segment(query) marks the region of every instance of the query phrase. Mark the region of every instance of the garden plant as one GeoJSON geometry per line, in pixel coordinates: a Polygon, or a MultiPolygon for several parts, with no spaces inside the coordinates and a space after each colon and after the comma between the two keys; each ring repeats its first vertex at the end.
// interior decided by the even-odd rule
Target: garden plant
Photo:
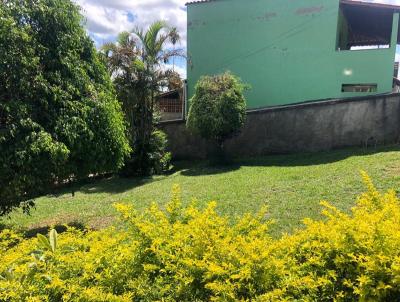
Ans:
{"type": "Polygon", "coordinates": [[[224,160],[225,156],[224,151],[224,142],[228,139],[233,137],[240,132],[245,122],[246,116],[246,101],[243,93],[248,87],[236,76],[230,72],[226,72],[215,76],[202,76],[195,87],[195,93],[189,102],[190,106],[187,122],[187,126],[191,131],[216,144],[217,151],[214,155],[217,159],[224,160]]]}
{"type": "Polygon", "coordinates": [[[179,188],[175,186],[170,203],[164,209],[154,205],[143,212],[138,212],[128,205],[116,204],[125,227],[96,231],[70,229],[61,235],[52,230],[48,237],[40,235],[32,239],[25,239],[12,231],[4,230],[0,236],[0,301],[7,301],[349,301],[396,301],[400,294],[400,201],[393,190],[381,195],[364,173],[364,179],[369,191],[359,196],[350,214],[344,213],[326,202],[322,203],[325,219],[320,221],[305,219],[303,228],[277,239],[270,236],[268,230],[271,224],[266,218],[266,211],[262,210],[258,215],[246,215],[232,224],[228,219],[217,214],[215,202],[211,202],[205,209],[199,209],[194,201],[185,206],[181,202],[179,188]]]}

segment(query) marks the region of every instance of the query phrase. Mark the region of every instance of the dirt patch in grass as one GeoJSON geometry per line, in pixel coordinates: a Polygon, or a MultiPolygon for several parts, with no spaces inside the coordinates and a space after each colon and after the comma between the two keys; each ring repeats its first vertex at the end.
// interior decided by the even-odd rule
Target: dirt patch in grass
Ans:
{"type": "Polygon", "coordinates": [[[400,164],[392,164],[385,168],[385,171],[387,175],[394,176],[398,176],[396,177],[400,176],[400,164]]]}
{"type": "Polygon", "coordinates": [[[28,229],[31,229],[45,227],[52,227],[58,225],[66,225],[75,223],[78,224],[82,222],[78,221],[76,215],[71,213],[72,214],[63,214],[53,217],[45,219],[37,223],[29,225],[28,229]]]}
{"type": "Polygon", "coordinates": [[[42,220],[42,222],[29,225],[23,232],[25,236],[29,238],[34,237],[39,234],[47,235],[51,228],[57,229],[58,234],[66,231],[68,227],[73,227],[79,229],[85,229],[85,225],[80,221],[76,220],[76,215],[70,214],[63,214],[58,216],[42,220]]]}
{"type": "Polygon", "coordinates": [[[91,229],[98,230],[106,228],[110,226],[115,222],[116,218],[115,216],[102,216],[104,217],[99,217],[93,218],[89,220],[88,227],[91,229]]]}
{"type": "Polygon", "coordinates": [[[83,229],[98,230],[106,228],[112,225],[115,221],[116,217],[111,215],[109,216],[100,216],[91,218],[87,221],[84,222],[77,219],[76,215],[72,214],[64,214],[52,218],[46,219],[38,223],[30,225],[25,231],[25,234],[29,237],[35,236],[38,233],[46,234],[51,228],[55,228],[60,233],[66,230],[67,226],[72,227],[79,229],[83,229]]]}

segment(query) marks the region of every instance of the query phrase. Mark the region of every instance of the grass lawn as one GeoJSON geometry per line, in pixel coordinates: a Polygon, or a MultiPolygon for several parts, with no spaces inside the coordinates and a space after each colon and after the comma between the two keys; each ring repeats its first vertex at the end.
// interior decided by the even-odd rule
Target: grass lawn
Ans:
{"type": "Polygon", "coordinates": [[[152,202],[163,204],[168,201],[173,184],[180,184],[184,201],[188,202],[195,197],[201,207],[211,200],[218,201],[218,212],[233,217],[249,212],[257,212],[262,206],[268,205],[270,217],[276,221],[272,229],[273,234],[278,235],[283,232],[289,232],[301,225],[301,220],[306,217],[319,218],[321,208],[319,204],[320,200],[327,200],[339,208],[347,211],[353,206],[357,195],[364,190],[360,175],[360,170],[367,171],[379,189],[384,190],[391,188],[400,191],[400,145],[373,149],[349,149],[323,153],[277,156],[239,160],[229,167],[217,168],[210,167],[204,162],[178,162],[174,173],[167,176],[159,176],[146,179],[122,179],[116,178],[98,181],[77,188],[74,198],[69,191],[62,192],[56,196],[47,196],[36,199],[36,207],[29,216],[16,211],[11,216],[0,220],[1,227],[29,230],[33,232],[40,229],[61,224],[72,223],[97,228],[105,227],[114,223],[116,212],[111,205],[115,202],[132,203],[139,209],[146,207],[152,202]]]}

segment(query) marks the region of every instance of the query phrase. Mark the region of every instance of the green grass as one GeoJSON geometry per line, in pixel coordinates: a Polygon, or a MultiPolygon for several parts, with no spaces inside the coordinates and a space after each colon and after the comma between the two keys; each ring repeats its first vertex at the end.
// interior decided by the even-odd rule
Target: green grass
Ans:
{"type": "Polygon", "coordinates": [[[322,200],[327,200],[340,209],[347,211],[354,205],[356,196],[364,190],[360,175],[360,170],[367,171],[380,190],[394,189],[400,190],[400,146],[393,146],[374,149],[349,149],[323,153],[280,156],[274,156],[236,161],[233,165],[219,168],[209,166],[204,162],[178,163],[173,174],[145,179],[121,179],[117,178],[98,181],[78,188],[74,197],[67,190],[57,196],[46,196],[36,200],[36,207],[29,217],[17,211],[12,213],[11,217],[0,220],[3,227],[29,230],[33,230],[65,223],[73,223],[96,228],[106,227],[114,222],[116,213],[112,206],[114,202],[132,203],[139,209],[145,208],[152,202],[163,204],[168,201],[173,184],[180,184],[184,201],[189,202],[195,197],[201,207],[213,199],[218,202],[218,211],[233,218],[248,212],[257,212],[262,206],[267,205],[269,209],[269,216],[276,221],[271,231],[276,235],[301,226],[301,220],[306,217],[319,218],[321,207],[318,203],[322,200]]]}

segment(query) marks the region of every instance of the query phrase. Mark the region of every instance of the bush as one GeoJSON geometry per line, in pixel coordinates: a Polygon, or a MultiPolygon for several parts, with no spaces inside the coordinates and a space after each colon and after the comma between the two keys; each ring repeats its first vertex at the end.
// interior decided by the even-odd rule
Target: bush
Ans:
{"type": "MultiPolygon", "coordinates": [[[[77,6],[68,0],[2,0],[0,6],[0,191],[0,215],[7,213],[24,202],[48,192],[56,183],[61,184],[72,179],[86,177],[90,174],[112,172],[120,168],[129,152],[129,144],[125,134],[126,128],[121,107],[116,98],[110,78],[92,42],[81,25],[82,19],[77,6]]],[[[32,202],[26,202],[25,209],[32,205],[32,202]]]]}
{"type": "Polygon", "coordinates": [[[122,175],[127,177],[160,174],[167,172],[171,167],[171,163],[172,157],[171,153],[167,151],[168,140],[166,134],[160,130],[154,130],[151,136],[148,144],[142,148],[143,154],[137,154],[139,150],[133,150],[132,154],[129,160],[127,160],[124,167],[121,171],[122,175]]]}
{"type": "Polygon", "coordinates": [[[258,216],[247,215],[232,225],[227,219],[216,214],[214,201],[201,211],[194,204],[181,206],[178,188],[174,189],[173,198],[164,211],[154,205],[143,213],[138,213],[129,206],[116,205],[127,225],[126,230],[82,231],[71,229],[59,236],[53,231],[48,238],[40,235],[35,239],[24,240],[5,230],[0,237],[0,301],[396,301],[400,295],[400,202],[393,190],[383,195],[378,193],[366,176],[369,191],[358,198],[357,203],[350,214],[346,214],[324,202],[325,221],[306,220],[305,228],[278,239],[270,238],[264,210],[258,216]]]}
{"type": "Polygon", "coordinates": [[[187,126],[190,130],[204,138],[215,142],[220,149],[223,149],[223,145],[224,141],[238,134],[243,126],[246,118],[246,101],[243,93],[246,87],[239,78],[229,72],[215,76],[205,76],[201,78],[196,85],[194,95],[190,101],[190,108],[187,122],[187,126]]]}

